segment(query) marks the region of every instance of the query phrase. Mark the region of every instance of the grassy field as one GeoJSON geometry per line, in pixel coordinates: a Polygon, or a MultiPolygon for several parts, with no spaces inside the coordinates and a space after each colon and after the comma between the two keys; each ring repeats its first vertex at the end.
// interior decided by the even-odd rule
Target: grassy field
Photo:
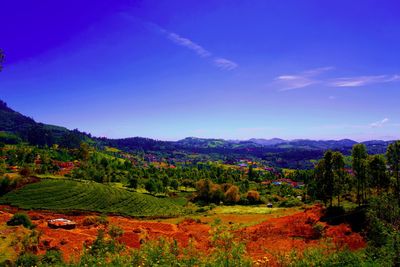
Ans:
{"type": "Polygon", "coordinates": [[[246,206],[236,205],[234,206],[219,206],[211,211],[215,214],[269,214],[276,213],[274,212],[285,210],[281,208],[269,208],[264,205],[262,206],[246,206]]]}
{"type": "Polygon", "coordinates": [[[123,189],[105,185],[89,181],[85,182],[81,182],[68,180],[46,179],[38,183],[30,184],[18,190],[10,192],[0,198],[0,204],[7,204],[19,207],[25,209],[73,210],[79,210],[112,213],[133,216],[153,216],[158,217],[179,215],[182,210],[180,206],[168,199],[161,199],[151,196],[128,191],[123,189]]]}

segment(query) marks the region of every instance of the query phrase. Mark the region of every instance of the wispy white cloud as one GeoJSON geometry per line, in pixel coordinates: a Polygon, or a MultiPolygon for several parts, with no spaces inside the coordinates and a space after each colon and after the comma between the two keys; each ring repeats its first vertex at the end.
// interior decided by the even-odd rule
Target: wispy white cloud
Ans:
{"type": "Polygon", "coordinates": [[[318,84],[322,86],[335,87],[358,87],[370,85],[375,84],[388,83],[393,82],[400,81],[400,74],[390,74],[362,76],[344,77],[335,78],[329,79],[323,79],[318,76],[325,72],[333,69],[333,67],[321,67],[323,68],[318,68],[304,71],[300,73],[296,74],[289,74],[281,75],[275,78],[272,84],[277,87],[279,91],[284,91],[307,87],[311,85],[318,84]]]}
{"type": "Polygon", "coordinates": [[[238,67],[238,64],[230,60],[223,58],[215,58],[213,59],[214,65],[215,65],[219,68],[225,70],[232,70],[238,67]]]}
{"type": "Polygon", "coordinates": [[[157,30],[166,36],[169,40],[178,45],[194,52],[200,57],[209,59],[215,66],[222,70],[226,70],[230,71],[239,67],[239,64],[231,60],[213,55],[212,53],[199,44],[195,42],[188,38],[181,36],[178,34],[167,30],[155,24],[151,24],[152,28],[157,30]]]}
{"type": "Polygon", "coordinates": [[[290,90],[307,87],[311,85],[316,84],[322,82],[315,78],[317,76],[325,72],[333,69],[333,67],[329,66],[327,67],[323,67],[304,71],[298,74],[282,75],[276,77],[273,83],[273,86],[278,87],[280,92],[281,91],[285,91],[290,90]]]}
{"type": "Polygon", "coordinates": [[[334,87],[359,87],[368,85],[373,84],[384,83],[398,81],[400,80],[400,75],[377,75],[375,76],[365,76],[351,77],[347,77],[337,78],[327,82],[328,85],[334,87]]]}
{"type": "Polygon", "coordinates": [[[193,51],[197,54],[202,57],[210,57],[211,55],[212,54],[201,46],[195,43],[189,39],[187,38],[182,37],[175,33],[166,31],[167,30],[163,30],[163,32],[165,32],[168,38],[169,39],[175,43],[179,45],[187,48],[193,51]]]}
{"type": "Polygon", "coordinates": [[[389,122],[389,119],[387,118],[385,118],[380,121],[375,122],[370,124],[370,127],[373,128],[380,128],[382,127],[389,122]]]}
{"type": "Polygon", "coordinates": [[[321,74],[327,71],[333,70],[335,68],[332,66],[325,66],[327,67],[323,67],[307,70],[303,72],[305,76],[306,75],[311,76],[316,76],[321,74]]]}

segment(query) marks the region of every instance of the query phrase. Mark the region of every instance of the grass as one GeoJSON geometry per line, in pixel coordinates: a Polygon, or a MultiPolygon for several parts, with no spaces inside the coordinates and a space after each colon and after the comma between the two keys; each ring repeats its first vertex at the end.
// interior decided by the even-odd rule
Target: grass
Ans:
{"type": "Polygon", "coordinates": [[[236,205],[234,206],[219,206],[214,209],[213,208],[213,213],[218,214],[271,214],[282,210],[282,208],[269,208],[264,205],[265,206],[246,206],[236,205]]]}
{"type": "Polygon", "coordinates": [[[0,226],[0,264],[7,260],[16,260],[18,254],[15,248],[22,246],[21,241],[25,235],[29,234],[30,230],[27,229],[21,226],[15,226],[9,227],[4,224],[0,226]]]}
{"type": "Polygon", "coordinates": [[[37,177],[42,178],[57,179],[65,179],[65,176],[52,174],[40,174],[36,175],[37,177]]]}
{"type": "Polygon", "coordinates": [[[139,217],[162,217],[175,216],[180,214],[183,208],[179,206],[174,202],[168,199],[161,199],[151,196],[129,191],[124,189],[118,188],[97,183],[90,181],[82,182],[69,180],[45,179],[38,183],[31,184],[27,185],[20,189],[8,193],[0,198],[0,204],[7,204],[19,207],[25,209],[44,209],[60,211],[71,211],[75,210],[90,211],[118,214],[139,217]]]}
{"type": "MultiPolygon", "coordinates": [[[[238,205],[234,206],[218,206],[210,210],[203,213],[198,213],[190,214],[189,218],[197,220],[198,219],[204,223],[211,224],[217,219],[221,221],[221,223],[228,226],[234,224],[238,229],[255,225],[261,223],[270,219],[284,216],[288,216],[298,212],[302,211],[301,208],[269,208],[262,206],[249,206],[238,205]]],[[[178,224],[185,220],[187,217],[180,216],[182,217],[164,219],[161,221],[168,223],[178,224]]],[[[210,209],[206,207],[206,210],[210,209]]]]}

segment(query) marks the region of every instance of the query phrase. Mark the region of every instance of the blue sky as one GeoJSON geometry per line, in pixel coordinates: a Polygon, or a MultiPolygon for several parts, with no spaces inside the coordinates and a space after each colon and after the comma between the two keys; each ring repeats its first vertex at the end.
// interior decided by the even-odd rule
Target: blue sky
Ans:
{"type": "Polygon", "coordinates": [[[0,74],[0,98],[8,102],[11,107],[42,122],[80,129],[98,136],[117,137],[142,136],[166,140],[174,140],[190,136],[236,139],[281,137],[286,138],[334,139],[351,138],[356,140],[400,138],[400,49],[400,5],[399,1],[343,0],[320,1],[316,0],[260,1],[177,1],[172,0],[126,1],[53,1],[9,1],[2,4],[0,46],[6,53],[5,69],[0,74]]]}

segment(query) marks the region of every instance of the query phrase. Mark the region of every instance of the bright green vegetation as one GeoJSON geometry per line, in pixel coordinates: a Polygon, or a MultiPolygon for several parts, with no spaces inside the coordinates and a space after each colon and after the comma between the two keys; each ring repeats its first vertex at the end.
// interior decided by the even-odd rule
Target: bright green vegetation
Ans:
{"type": "Polygon", "coordinates": [[[278,208],[269,208],[265,206],[251,206],[236,205],[232,206],[220,206],[213,209],[213,212],[217,214],[269,214],[278,212],[286,209],[278,208]]]}
{"type": "Polygon", "coordinates": [[[21,213],[15,213],[12,218],[7,222],[7,225],[11,226],[15,226],[22,225],[26,228],[30,228],[32,227],[32,223],[30,219],[27,214],[21,213]]]}
{"type": "Polygon", "coordinates": [[[9,193],[0,198],[0,203],[13,205],[26,209],[74,210],[79,210],[114,213],[132,216],[161,216],[171,216],[179,214],[182,208],[177,205],[168,199],[161,199],[151,196],[133,192],[105,185],[90,181],[84,182],[80,182],[69,180],[53,180],[43,180],[38,183],[30,184],[18,190],[9,193]]]}

